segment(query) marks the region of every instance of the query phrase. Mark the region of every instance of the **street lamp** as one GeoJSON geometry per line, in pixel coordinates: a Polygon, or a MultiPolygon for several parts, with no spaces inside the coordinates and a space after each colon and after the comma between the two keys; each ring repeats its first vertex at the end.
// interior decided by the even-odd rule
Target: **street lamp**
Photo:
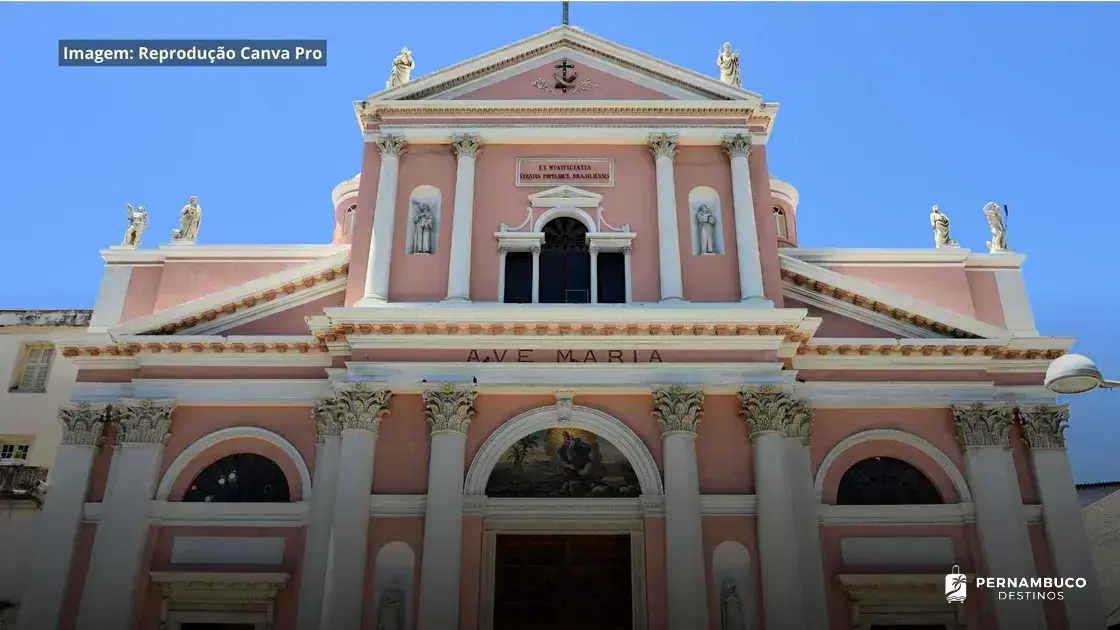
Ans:
{"type": "Polygon", "coordinates": [[[1099,387],[1104,388],[1120,387],[1120,382],[1103,379],[1102,373],[1093,361],[1087,357],[1077,354],[1066,354],[1052,361],[1047,370],[1044,382],[1046,388],[1058,394],[1077,394],[1087,392],[1099,387]]]}

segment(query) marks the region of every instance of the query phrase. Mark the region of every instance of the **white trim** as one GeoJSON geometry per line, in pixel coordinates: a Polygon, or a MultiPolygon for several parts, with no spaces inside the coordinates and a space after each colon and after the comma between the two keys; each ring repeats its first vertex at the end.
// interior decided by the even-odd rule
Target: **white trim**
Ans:
{"type": "MultiPolygon", "coordinates": [[[[959,504],[925,505],[844,506],[823,504],[818,507],[821,521],[825,526],[927,525],[966,524],[975,523],[975,503],[960,503],[959,504]]],[[[1023,505],[1023,518],[1027,524],[1039,524],[1043,522],[1041,504],[1023,505]]]]}
{"type": "Polygon", "coordinates": [[[611,125],[596,125],[566,126],[560,121],[555,124],[511,124],[491,125],[466,122],[459,125],[404,125],[382,124],[378,132],[362,134],[366,143],[372,143],[382,134],[402,136],[412,145],[450,144],[453,136],[464,133],[478,135],[490,144],[536,145],[544,144],[565,145],[647,145],[650,134],[663,133],[677,135],[679,146],[719,146],[728,134],[749,134],[753,145],[767,145],[767,135],[752,133],[744,126],[691,126],[611,125]]]}
{"type": "Polygon", "coordinates": [[[337,210],[340,205],[343,201],[355,196],[359,193],[361,173],[359,173],[351,178],[343,181],[336,185],[332,191],[332,206],[337,210]]]}
{"type": "Polygon", "coordinates": [[[119,325],[132,273],[132,266],[120,265],[106,265],[104,270],[94,308],[90,318],[89,327],[94,330],[106,330],[110,327],[119,325]]]}
{"type": "Polygon", "coordinates": [[[586,228],[588,234],[597,232],[596,222],[588,213],[574,206],[568,205],[562,206],[555,206],[542,213],[537,219],[533,228],[533,232],[543,234],[543,227],[549,222],[554,219],[562,217],[568,217],[573,218],[583,223],[586,228]]]}
{"type": "MultiPolygon", "coordinates": [[[[598,188],[613,187],[615,183],[615,159],[611,157],[540,157],[522,156],[516,158],[515,175],[515,188],[545,188],[554,191],[561,188],[561,193],[569,191],[577,191],[581,200],[595,193],[580,190],[580,188],[598,188]],[[559,164],[586,163],[608,164],[608,180],[604,182],[598,182],[578,181],[578,183],[555,186],[555,180],[543,180],[537,183],[522,183],[523,165],[526,162],[559,164]]],[[[552,201],[546,194],[542,199],[546,204],[552,201]]],[[[541,195],[541,193],[530,194],[530,201],[541,195]]],[[[602,196],[598,195],[600,201],[602,196]]]]}
{"type": "Polygon", "coordinates": [[[881,408],[945,408],[952,404],[999,403],[1026,406],[1056,403],[1056,395],[1042,386],[1005,386],[992,383],[930,381],[926,382],[902,382],[892,381],[878,382],[856,381],[811,381],[806,383],[799,383],[794,387],[795,395],[809,399],[815,408],[835,408],[858,409],[881,408]]]}
{"type": "MultiPolygon", "coordinates": [[[[233,527],[301,527],[307,524],[310,505],[309,500],[293,503],[235,503],[171,502],[155,500],[150,502],[149,518],[152,525],[169,526],[233,527]]],[[[102,503],[85,503],[83,507],[83,523],[98,523],[102,514],[102,503]]]]}
{"type": "Polygon", "coordinates": [[[779,248],[780,255],[815,265],[842,266],[946,266],[1019,268],[1025,260],[1025,255],[1011,252],[996,254],[975,253],[968,249],[959,248],[911,249],[836,249],[830,248],[814,249],[788,248],[779,248]]]}
{"type": "Polygon", "coordinates": [[[370,498],[370,517],[405,516],[423,516],[426,512],[427,496],[419,494],[413,495],[385,494],[373,494],[370,498]]]}
{"type": "Polygon", "coordinates": [[[196,458],[209,448],[221,442],[233,439],[248,438],[257,439],[274,445],[286,454],[297,468],[301,489],[301,502],[310,501],[311,493],[311,476],[305,461],[299,451],[288,441],[276,433],[257,427],[231,427],[213,432],[194,442],[176,457],[162,477],[156,495],[156,501],[167,501],[174,484],[185,468],[196,458]]]}
{"type": "MultiPolygon", "coordinates": [[[[446,350],[451,349],[499,349],[516,348],[540,350],[566,350],[571,349],[604,351],[600,361],[606,362],[605,351],[609,349],[670,351],[675,350],[778,350],[783,344],[783,338],[776,336],[672,336],[609,336],[603,335],[569,336],[529,335],[509,336],[442,336],[395,335],[381,337],[375,336],[355,337],[348,339],[352,349],[410,348],[419,349],[425,348],[446,350]]],[[[509,357],[516,362],[516,350],[509,357]]]]}
{"type": "MultiPolygon", "coordinates": [[[[799,201],[799,194],[796,188],[790,184],[772,177],[769,180],[772,197],[778,205],[784,206],[795,215],[799,201]]],[[[780,248],[781,253],[789,253],[790,248],[780,248]]],[[[793,218],[787,215],[787,221],[793,218]]],[[[796,254],[789,254],[796,257],[796,254]]]]}
{"type": "MultiPolygon", "coordinates": [[[[601,411],[580,405],[572,405],[570,419],[564,421],[564,425],[590,431],[610,441],[627,459],[639,480],[643,496],[661,496],[663,492],[659,469],[645,445],[637,435],[621,421],[601,411]]],[[[466,475],[464,487],[464,495],[484,495],[490,473],[506,449],[518,439],[536,431],[557,426],[557,407],[549,406],[527,411],[509,420],[493,431],[479,449],[471,463],[466,475]]]]}
{"type": "MultiPolygon", "coordinates": [[[[558,206],[565,206],[597,208],[601,205],[603,195],[570,185],[561,185],[527,195],[531,208],[554,208],[558,206]]],[[[544,223],[538,222],[535,231],[539,232],[544,223]]],[[[545,158],[533,158],[538,160],[545,158]]],[[[589,226],[589,232],[593,230],[589,226]]]]}
{"type": "Polygon", "coordinates": [[[239,326],[297,307],[328,296],[345,292],[348,276],[342,275],[330,281],[316,283],[313,287],[290,294],[279,293],[274,300],[266,302],[262,301],[253,307],[240,309],[232,314],[221,316],[210,322],[204,322],[189,329],[188,334],[195,335],[212,335],[221,334],[239,326]]]}
{"type": "Polygon", "coordinates": [[[196,315],[210,309],[220,308],[226,304],[269,290],[275,290],[288,283],[297,281],[347,263],[350,257],[349,245],[346,249],[325,257],[233,286],[138,319],[130,321],[109,331],[113,337],[124,335],[136,335],[158,329],[165,325],[177,322],[189,316],[196,315]]]}
{"type": "Polygon", "coordinates": [[[70,401],[75,402],[110,403],[120,398],[174,398],[179,406],[310,406],[314,400],[326,393],[329,387],[326,379],[135,379],[129,383],[76,383],[71,386],[70,401]]]}
{"type": "Polygon", "coordinates": [[[1038,333],[1021,269],[996,269],[993,274],[996,284],[1002,312],[1007,328],[1016,336],[1037,337],[1038,333]]]}
{"type": "Polygon", "coordinates": [[[225,262],[233,260],[242,262],[277,260],[311,261],[349,251],[350,244],[312,245],[176,245],[164,244],[157,249],[138,249],[119,247],[104,249],[99,252],[103,259],[109,264],[145,264],[160,263],[174,259],[188,259],[201,262],[225,262]]]}
{"type": "Polygon", "coordinates": [[[170,562],[174,564],[226,564],[249,565],[282,565],[287,539],[281,536],[195,536],[173,535],[170,562]]]}
{"type": "Polygon", "coordinates": [[[903,443],[924,453],[940,466],[955,487],[960,503],[972,503],[971,493],[963,475],[946,454],[928,441],[911,433],[893,429],[871,429],[849,436],[835,445],[820,463],[814,483],[814,495],[819,503],[822,499],[825,481],[831,467],[844,452],[855,446],[866,442],[882,440],[903,443]]]}
{"type": "Polygon", "coordinates": [[[1008,339],[1012,336],[1009,331],[929,303],[915,297],[881,287],[865,280],[833,271],[780,254],[780,268],[806,277],[856,294],[929,319],[989,339],[1008,339]]]}

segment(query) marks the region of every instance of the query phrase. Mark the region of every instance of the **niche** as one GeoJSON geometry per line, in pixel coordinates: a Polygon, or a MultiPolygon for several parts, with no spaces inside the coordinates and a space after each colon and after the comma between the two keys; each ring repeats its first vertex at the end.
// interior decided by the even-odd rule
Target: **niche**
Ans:
{"type": "Polygon", "coordinates": [[[720,627],[737,627],[749,630],[755,628],[754,594],[750,553],[743,545],[735,541],[724,541],[717,546],[713,552],[712,563],[713,594],[720,627]]]}
{"type": "Polygon", "coordinates": [[[693,255],[722,255],[724,251],[723,224],[720,199],[715,190],[709,187],[703,186],[692,189],[689,193],[689,220],[692,248],[693,255]],[[711,250],[707,251],[702,240],[705,230],[701,228],[706,228],[710,230],[711,238],[711,250]]]}
{"type": "Polygon", "coordinates": [[[416,254],[435,254],[438,250],[438,237],[440,232],[442,196],[438,188],[428,185],[422,185],[415,188],[410,195],[406,233],[406,251],[409,255],[416,254]]]}
{"type": "Polygon", "coordinates": [[[415,555],[410,546],[402,541],[394,541],[386,544],[378,552],[375,559],[373,599],[375,623],[373,627],[387,627],[408,628],[412,627],[412,612],[415,559],[415,555]]]}

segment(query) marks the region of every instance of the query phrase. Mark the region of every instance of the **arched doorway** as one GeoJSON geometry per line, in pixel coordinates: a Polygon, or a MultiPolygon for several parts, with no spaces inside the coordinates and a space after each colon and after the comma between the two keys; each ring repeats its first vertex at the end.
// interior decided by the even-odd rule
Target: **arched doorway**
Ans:
{"type": "Polygon", "coordinates": [[[542,230],[546,238],[541,248],[539,278],[539,303],[591,303],[591,258],[586,236],[588,229],[579,219],[572,217],[557,217],[546,224],[542,230]]]}

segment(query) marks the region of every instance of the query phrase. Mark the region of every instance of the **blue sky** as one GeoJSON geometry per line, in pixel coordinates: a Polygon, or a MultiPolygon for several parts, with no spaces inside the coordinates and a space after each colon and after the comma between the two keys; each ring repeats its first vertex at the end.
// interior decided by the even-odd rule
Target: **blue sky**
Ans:
{"type": "MultiPolygon", "coordinates": [[[[1107,373],[1120,380],[1115,258],[1120,230],[1112,191],[1118,176],[1120,57],[1120,4],[579,3],[571,6],[572,24],[603,37],[707,74],[715,74],[714,58],[724,40],[742,49],[744,86],[782,104],[768,153],[772,173],[800,189],[799,236],[803,247],[909,248],[930,247],[929,207],[936,202],[953,219],[953,235],[965,246],[981,252],[988,234],[980,207],[990,199],[1011,205],[1010,246],[1027,254],[1026,277],[1041,334],[1078,337],[1075,350],[1093,357],[1107,373]]],[[[413,50],[417,77],[559,24],[560,2],[534,3],[0,4],[0,131],[3,225],[0,229],[0,266],[6,273],[0,308],[91,308],[103,264],[96,251],[121,240],[125,203],[147,206],[151,219],[147,246],[168,240],[177,212],[195,194],[205,211],[200,243],[323,243],[332,230],[330,189],[359,170],[362,143],[350,104],[383,87],[392,57],[406,44],[413,50]],[[58,68],[58,38],[327,38],[328,66],[318,68],[58,68]]],[[[1097,392],[1074,398],[1070,441],[1078,481],[1120,480],[1118,393],[1097,392]]]]}

